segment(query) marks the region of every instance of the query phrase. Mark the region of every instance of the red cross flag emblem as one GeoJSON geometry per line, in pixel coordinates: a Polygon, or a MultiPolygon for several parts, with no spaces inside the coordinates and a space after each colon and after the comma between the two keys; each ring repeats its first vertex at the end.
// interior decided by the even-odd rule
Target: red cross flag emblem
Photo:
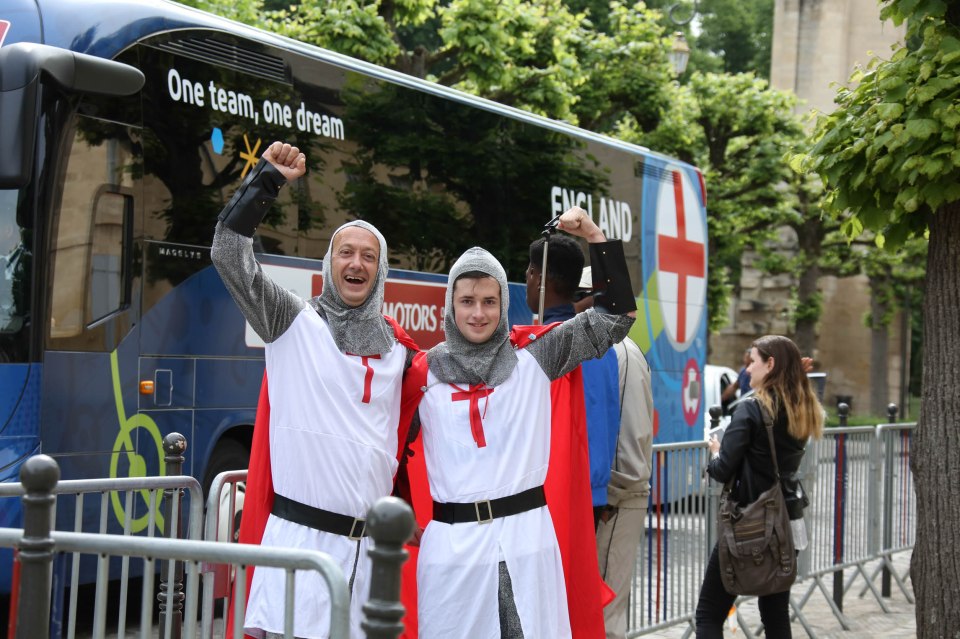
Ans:
{"type": "Polygon", "coordinates": [[[657,280],[665,329],[671,342],[682,350],[692,342],[705,307],[706,269],[705,223],[700,214],[699,200],[687,175],[681,168],[668,166],[666,172],[669,177],[661,182],[657,210],[656,234],[657,258],[657,280]]]}

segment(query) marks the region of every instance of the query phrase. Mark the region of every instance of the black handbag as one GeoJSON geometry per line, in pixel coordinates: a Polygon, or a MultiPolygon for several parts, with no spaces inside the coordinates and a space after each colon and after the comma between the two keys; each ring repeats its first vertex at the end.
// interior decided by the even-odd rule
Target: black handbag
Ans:
{"type": "Polygon", "coordinates": [[[742,507],[730,495],[734,478],[726,483],[721,495],[718,516],[718,551],[722,583],[729,594],[762,596],[789,590],[797,576],[797,564],[789,517],[782,489],[773,436],[773,419],[761,405],[775,472],[775,482],[753,502],[742,507]]]}

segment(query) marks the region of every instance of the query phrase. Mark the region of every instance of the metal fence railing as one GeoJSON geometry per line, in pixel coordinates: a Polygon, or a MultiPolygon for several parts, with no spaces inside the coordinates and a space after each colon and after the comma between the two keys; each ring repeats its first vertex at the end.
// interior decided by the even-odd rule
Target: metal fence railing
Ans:
{"type": "MultiPolygon", "coordinates": [[[[204,508],[200,486],[192,477],[180,476],[53,481],[46,495],[47,522],[33,531],[28,513],[39,503],[24,484],[0,484],[0,498],[24,498],[24,530],[0,529],[0,547],[19,547],[24,577],[16,593],[32,607],[46,593],[48,609],[51,591],[55,609],[38,617],[57,620],[57,599],[65,591],[69,600],[66,628],[49,623],[44,635],[35,628],[36,608],[29,615],[35,626],[22,637],[76,636],[77,591],[82,562],[95,567],[95,597],[92,638],[102,637],[106,623],[107,582],[120,583],[118,637],[124,637],[130,574],[142,575],[140,636],[148,636],[153,623],[154,577],[160,582],[159,613],[160,637],[214,637],[223,634],[223,620],[215,615],[219,607],[226,614],[228,600],[244,601],[245,567],[264,565],[288,570],[288,588],[293,588],[295,570],[316,570],[325,576],[333,593],[342,586],[343,576],[332,572],[324,555],[215,542],[235,539],[236,513],[242,502],[246,471],[227,471],[214,480],[204,508]],[[53,532],[53,499],[75,499],[73,530],[53,532]],[[52,562],[54,555],[64,557],[62,571],[47,569],[40,582],[23,583],[40,556],[52,562]],[[99,525],[93,530],[82,530],[84,499],[99,494],[99,525]],[[124,535],[106,534],[109,512],[121,513],[124,535]],[[189,494],[187,513],[181,513],[182,492],[189,494]],[[134,536],[133,523],[142,520],[141,536],[134,536]],[[60,574],[57,588],[49,583],[60,574]]],[[[896,424],[893,406],[889,423],[871,427],[845,427],[846,412],[841,411],[841,427],[828,429],[821,440],[810,442],[800,471],[810,502],[804,516],[810,544],[799,556],[799,577],[790,597],[794,617],[812,638],[816,636],[804,617],[803,609],[815,595],[823,597],[843,629],[851,627],[843,612],[843,597],[859,584],[861,598],[869,591],[883,612],[894,583],[912,603],[906,576],[897,572],[891,556],[914,547],[916,507],[909,464],[914,423],[896,424]]],[[[683,623],[692,634],[697,598],[707,559],[716,539],[716,515],[721,487],[703,475],[709,451],[704,441],[654,446],[652,488],[628,608],[628,636],[635,637],[683,623]]],[[[179,474],[185,442],[174,433],[167,452],[167,472],[179,474]]],[[[398,619],[375,625],[369,636],[393,637],[398,619]]],[[[745,637],[755,636],[743,619],[738,620],[745,637]]],[[[382,608],[395,616],[396,602],[385,601],[382,608]]],[[[337,633],[341,618],[338,608],[331,618],[337,633]]],[[[242,620],[243,605],[233,607],[242,620]]],[[[338,593],[332,599],[335,608],[340,605],[338,593]]],[[[369,613],[379,614],[374,603],[369,613]]]]}
{"type": "MultiPolygon", "coordinates": [[[[0,496],[23,496],[24,529],[0,528],[0,546],[19,549],[20,577],[13,589],[16,639],[41,639],[61,635],[61,628],[50,624],[53,593],[63,590],[53,577],[54,556],[73,556],[70,619],[62,635],[72,639],[76,636],[76,576],[81,558],[92,558],[97,562],[92,629],[82,635],[100,639],[107,635],[107,605],[117,603],[109,593],[110,583],[116,584],[116,576],[108,569],[115,559],[123,563],[119,617],[111,626],[122,639],[127,631],[125,616],[130,560],[142,564],[141,610],[138,636],[182,639],[222,637],[226,623],[213,607],[217,575],[235,575],[234,637],[242,637],[247,570],[258,565],[285,569],[285,637],[293,637],[297,573],[315,570],[327,584],[330,595],[330,638],[349,637],[349,596],[346,581],[337,563],[324,553],[291,549],[202,541],[202,503],[199,485],[193,478],[159,477],[113,480],[83,480],[58,482],[59,470],[53,459],[40,455],[27,460],[21,471],[22,484],[3,484],[0,496]],[[59,496],[79,489],[80,495],[96,490],[146,491],[151,504],[148,531],[155,531],[156,488],[172,487],[167,514],[168,531],[179,531],[178,492],[181,485],[192,491],[189,539],[140,536],[53,530],[55,503],[59,496]],[[153,601],[160,601],[158,623],[154,625],[153,601]],[[160,576],[160,596],[155,595],[155,577],[160,576]]],[[[375,573],[383,578],[371,585],[369,600],[364,607],[363,626],[369,638],[395,638],[401,630],[398,601],[400,568],[407,554],[401,546],[413,531],[413,514],[403,501],[386,497],[371,508],[367,527],[375,544],[370,553],[375,573]]],[[[216,531],[216,507],[208,520],[216,531]]]]}
{"type": "MultiPolygon", "coordinates": [[[[164,438],[166,476],[59,480],[52,489],[60,507],[51,512],[51,530],[107,535],[113,517],[121,522],[123,538],[138,534],[148,537],[186,538],[199,541],[202,535],[203,515],[202,489],[196,478],[180,475],[187,443],[181,434],[173,433],[164,438]],[[56,522],[59,510],[72,515],[71,521],[56,522]],[[189,496],[185,524],[181,506],[185,492],[189,496]]],[[[64,550],[53,558],[52,572],[57,586],[52,594],[50,634],[75,638],[79,606],[80,587],[83,583],[113,580],[120,588],[114,602],[118,611],[117,628],[122,633],[126,625],[126,613],[131,579],[141,576],[140,567],[130,563],[130,556],[117,556],[116,560],[78,552],[68,553],[64,550]],[[65,598],[67,607],[66,619],[62,613],[65,598]]],[[[161,613],[179,615],[182,610],[182,566],[174,562],[160,572],[161,613]]],[[[0,483],[0,498],[23,498],[26,491],[22,483],[0,483]]],[[[14,581],[10,591],[17,592],[20,557],[15,553],[14,581]]]]}
{"type": "MultiPolygon", "coordinates": [[[[909,602],[914,601],[903,575],[897,573],[891,555],[914,547],[916,510],[909,460],[914,423],[894,423],[897,408],[891,404],[889,424],[846,428],[846,405],[841,405],[841,427],[827,429],[822,439],[810,442],[801,467],[801,478],[810,501],[804,516],[810,544],[798,557],[798,580],[791,593],[792,614],[811,638],[817,636],[802,613],[805,606],[819,591],[843,629],[851,628],[843,612],[843,596],[861,582],[860,596],[870,591],[882,612],[890,612],[885,600],[895,582],[909,602]]],[[[693,633],[696,605],[705,566],[716,539],[716,515],[722,486],[703,476],[708,454],[706,441],[654,446],[653,469],[645,535],[640,544],[628,615],[628,637],[636,637],[678,624],[687,624],[686,637],[693,633]]],[[[755,636],[741,617],[738,624],[746,637],[755,636]]]]}
{"type": "Polygon", "coordinates": [[[702,475],[708,453],[704,442],[689,442],[679,444],[654,446],[650,503],[646,519],[646,538],[640,541],[637,573],[631,594],[632,606],[628,606],[628,629],[643,628],[645,632],[691,620],[708,555],[704,550],[712,547],[716,531],[709,526],[711,509],[716,504],[702,475]]]}
{"type": "MultiPolygon", "coordinates": [[[[217,541],[236,540],[238,536],[236,513],[242,509],[243,488],[247,477],[247,470],[224,471],[216,476],[211,484],[207,500],[203,539],[207,541],[217,541]]],[[[212,623],[216,604],[220,602],[226,609],[231,598],[235,596],[234,587],[241,585],[234,570],[226,563],[209,563],[204,566],[205,585],[202,603],[202,617],[206,623],[212,623]]],[[[203,633],[204,638],[211,636],[203,633]]]]}

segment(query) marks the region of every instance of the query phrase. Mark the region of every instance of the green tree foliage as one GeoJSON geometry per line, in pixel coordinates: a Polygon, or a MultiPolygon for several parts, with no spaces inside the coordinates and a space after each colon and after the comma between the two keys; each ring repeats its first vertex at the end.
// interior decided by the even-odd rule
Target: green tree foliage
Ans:
{"type": "Polygon", "coordinates": [[[182,4],[225,17],[247,24],[254,25],[259,23],[265,7],[264,0],[243,0],[238,2],[233,0],[177,0],[182,4]]]}
{"type": "Polygon", "coordinates": [[[576,124],[588,129],[610,134],[625,117],[637,122],[642,129],[648,131],[654,129],[670,106],[666,92],[672,80],[672,71],[666,56],[670,46],[670,36],[660,27],[658,14],[644,10],[642,3],[633,6],[611,1],[607,18],[610,26],[610,33],[585,31],[577,49],[581,67],[586,70],[586,81],[577,89],[577,98],[573,106],[576,124]]]}
{"type": "MultiPolygon", "coordinates": [[[[729,73],[754,72],[758,77],[769,78],[774,9],[772,0],[702,0],[699,5],[700,17],[700,31],[695,40],[695,51],[704,52],[715,60],[721,71],[729,73]]],[[[696,69],[708,61],[694,58],[691,65],[696,69]]]]}
{"type": "Polygon", "coordinates": [[[694,73],[687,85],[671,87],[668,97],[671,107],[656,130],[647,134],[627,120],[619,129],[618,135],[689,161],[702,169],[708,190],[709,267],[707,304],[711,331],[723,325],[730,293],[739,280],[741,256],[749,248],[762,248],[790,212],[791,200],[785,194],[791,174],[783,154],[802,137],[802,126],[793,111],[796,100],[791,94],[769,88],[766,82],[750,74],[709,74],[694,73]]]}
{"type": "Polygon", "coordinates": [[[907,46],[897,46],[889,60],[875,60],[851,79],[855,86],[842,88],[836,98],[838,109],[819,118],[812,152],[793,158],[797,167],[816,171],[827,187],[826,205],[836,216],[850,211],[842,226],[850,238],[867,229],[877,234],[877,246],[899,250],[909,238],[928,234],[926,288],[923,303],[924,334],[923,391],[920,416],[911,461],[917,496],[917,538],[910,571],[917,596],[917,629],[919,638],[943,636],[947,629],[960,627],[960,576],[954,568],[960,559],[957,531],[960,526],[960,492],[957,482],[943,480],[957,476],[960,432],[955,424],[960,408],[960,163],[960,4],[941,0],[884,0],[881,16],[907,25],[907,46]]]}
{"type": "MultiPolygon", "coordinates": [[[[610,33],[610,5],[609,0],[565,0],[564,4],[572,11],[576,13],[584,13],[588,16],[593,27],[599,32],[610,33]]],[[[651,7],[651,2],[646,2],[646,7],[651,7]]]]}

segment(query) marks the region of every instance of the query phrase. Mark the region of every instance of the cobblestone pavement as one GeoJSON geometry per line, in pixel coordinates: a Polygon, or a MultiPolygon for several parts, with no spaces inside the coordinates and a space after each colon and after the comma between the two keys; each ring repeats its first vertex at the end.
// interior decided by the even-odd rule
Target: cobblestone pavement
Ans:
{"type": "MultiPolygon", "coordinates": [[[[811,578],[797,583],[792,590],[793,600],[797,605],[813,585],[814,590],[800,611],[818,639],[908,639],[916,637],[914,604],[907,599],[895,580],[891,580],[891,597],[882,599],[890,611],[885,614],[876,598],[869,589],[864,592],[866,580],[859,574],[849,588],[843,599],[843,612],[848,622],[849,630],[844,629],[832,611],[824,594],[811,578]]],[[[892,555],[893,564],[905,585],[912,601],[913,591],[908,575],[911,552],[907,551],[892,555]]],[[[759,627],[760,620],[755,599],[743,602],[739,609],[740,617],[750,630],[759,627]]],[[[688,626],[678,626],[640,636],[647,638],[662,639],[681,639],[688,626]]],[[[742,626],[734,629],[728,628],[725,633],[726,638],[750,637],[742,626]]],[[[809,636],[802,624],[795,620],[793,624],[793,636],[798,639],[809,636]]],[[[832,596],[833,576],[829,574],[822,579],[823,585],[832,596]]],[[[866,565],[865,571],[868,576],[874,574],[880,562],[874,562],[866,565]]],[[[849,580],[856,570],[849,567],[844,574],[845,581],[849,580]]],[[[881,586],[881,579],[879,575],[872,581],[879,593],[881,586]]]]}

